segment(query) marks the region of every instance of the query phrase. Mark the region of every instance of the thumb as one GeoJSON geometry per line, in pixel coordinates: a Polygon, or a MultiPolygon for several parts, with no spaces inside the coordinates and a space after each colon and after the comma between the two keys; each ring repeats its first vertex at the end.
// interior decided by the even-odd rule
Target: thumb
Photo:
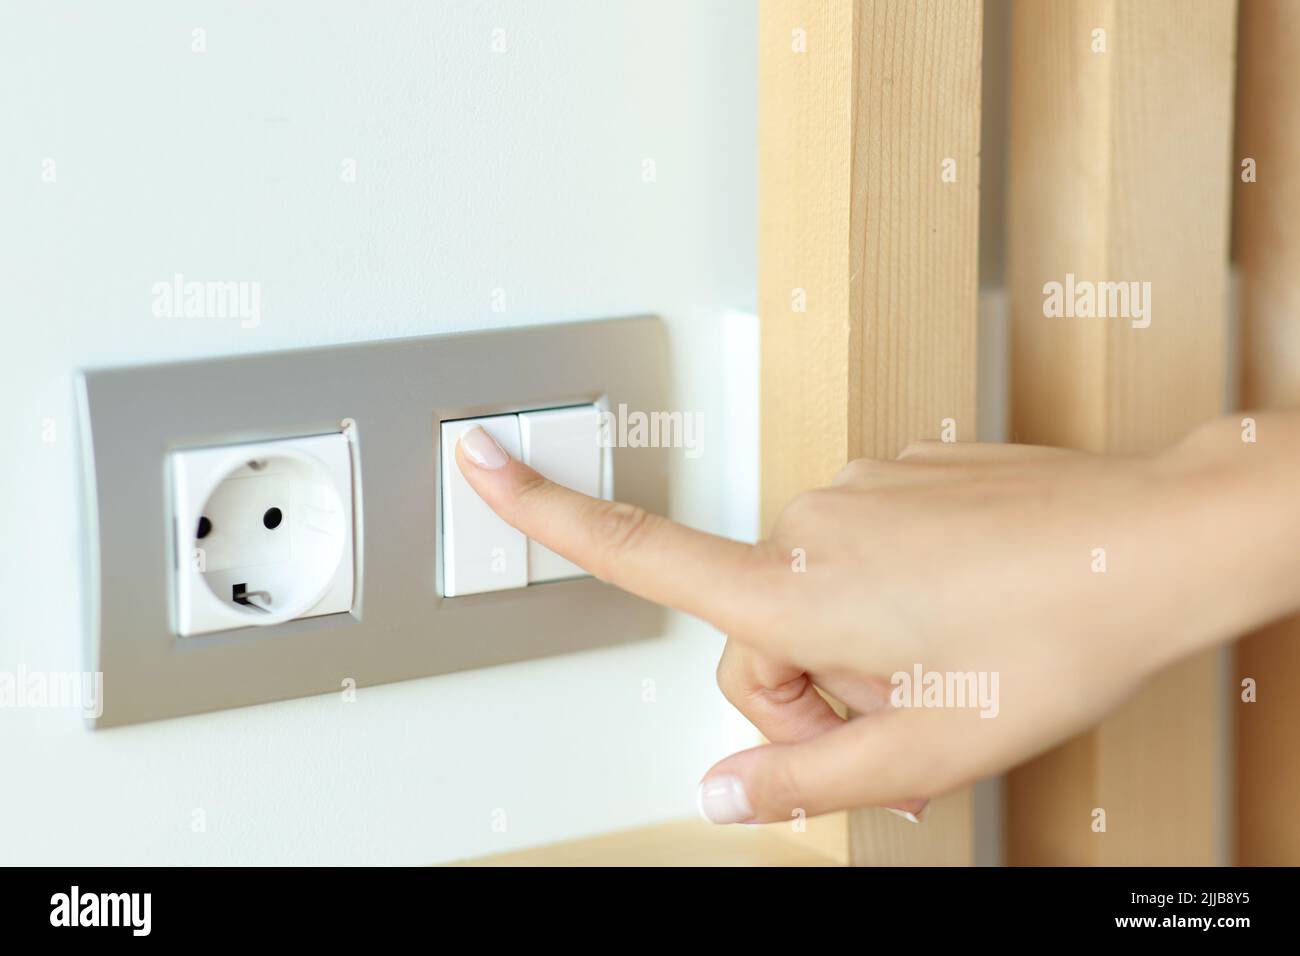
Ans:
{"type": "Polygon", "coordinates": [[[920,795],[933,795],[960,781],[951,778],[956,756],[945,752],[953,735],[941,711],[915,709],[887,710],[845,722],[842,726],[798,743],[761,745],[719,761],[705,776],[699,787],[699,810],[713,823],[765,823],[859,807],[885,805],[910,810],[926,804],[920,795]]]}

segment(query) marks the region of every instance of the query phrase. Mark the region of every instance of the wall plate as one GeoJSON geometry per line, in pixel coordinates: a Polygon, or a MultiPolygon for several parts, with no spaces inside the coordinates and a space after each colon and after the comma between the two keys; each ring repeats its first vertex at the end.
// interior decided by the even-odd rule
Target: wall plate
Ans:
{"type": "MultiPolygon", "coordinates": [[[[363,343],[156,365],[83,371],[78,380],[87,540],[85,613],[87,670],[104,672],[103,713],[94,726],[118,725],[342,690],[349,678],[362,686],[453,672],[657,636],[664,626],[665,611],[591,577],[450,599],[440,597],[441,505],[439,498],[439,438],[441,421],[593,402],[645,412],[668,410],[668,358],[663,325],[651,316],[363,343]],[[177,637],[173,625],[175,546],[167,462],[176,449],[279,439],[340,431],[346,422],[353,442],[356,578],[352,611],[212,634],[177,637]]],[[[668,449],[613,448],[616,497],[662,514],[668,508],[668,449]]]]}

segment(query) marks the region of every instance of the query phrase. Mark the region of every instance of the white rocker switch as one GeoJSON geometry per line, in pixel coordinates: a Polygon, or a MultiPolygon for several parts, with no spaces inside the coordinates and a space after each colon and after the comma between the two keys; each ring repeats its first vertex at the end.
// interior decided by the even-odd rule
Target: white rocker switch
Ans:
{"type": "Polygon", "coordinates": [[[520,458],[520,440],[518,416],[509,415],[444,422],[441,426],[441,463],[443,527],[443,588],[446,598],[523,587],[527,585],[527,541],[524,535],[499,518],[467,483],[456,462],[456,444],[462,433],[480,425],[513,457],[520,458]]]}
{"type": "MultiPolygon", "coordinates": [[[[523,461],[552,481],[591,496],[608,498],[612,496],[612,483],[606,480],[605,452],[599,440],[599,411],[593,404],[575,407],[520,413],[518,417],[523,461]]],[[[534,584],[587,575],[586,571],[530,538],[527,543],[527,583],[534,584]]]]}

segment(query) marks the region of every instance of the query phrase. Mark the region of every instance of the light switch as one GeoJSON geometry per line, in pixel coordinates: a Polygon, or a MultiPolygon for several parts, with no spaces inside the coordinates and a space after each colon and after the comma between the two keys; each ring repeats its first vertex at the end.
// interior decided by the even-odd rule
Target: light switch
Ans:
{"type": "Polygon", "coordinates": [[[525,536],[498,517],[467,483],[456,462],[455,447],[461,434],[479,424],[513,457],[520,458],[520,435],[517,415],[505,415],[442,423],[441,430],[444,595],[448,597],[523,587],[527,584],[527,544],[525,536]]]}
{"type": "MultiPolygon", "coordinates": [[[[592,405],[522,413],[518,415],[523,461],[552,481],[594,497],[607,497],[603,472],[605,455],[599,439],[599,410],[592,405]]],[[[587,575],[584,570],[533,540],[528,539],[528,583],[540,583],[587,575]]]]}

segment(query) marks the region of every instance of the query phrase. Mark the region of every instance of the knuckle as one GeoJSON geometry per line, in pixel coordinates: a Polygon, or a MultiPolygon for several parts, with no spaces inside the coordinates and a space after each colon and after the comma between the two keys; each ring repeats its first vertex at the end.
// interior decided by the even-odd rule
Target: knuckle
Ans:
{"type": "Polygon", "coordinates": [[[812,517],[820,511],[819,504],[816,497],[816,492],[802,492],[790,500],[781,513],[781,519],[784,523],[801,524],[805,520],[812,517]]]}
{"type": "Polygon", "coordinates": [[[832,488],[869,485],[887,478],[896,473],[895,462],[869,458],[859,458],[850,461],[837,473],[831,484],[832,488]]]}
{"type": "Polygon", "coordinates": [[[852,484],[862,481],[872,473],[872,460],[859,458],[850,461],[838,471],[832,481],[832,486],[838,486],[846,484],[852,484]]]}
{"type": "Polygon", "coordinates": [[[915,440],[908,443],[897,457],[898,461],[914,458],[920,458],[929,457],[944,447],[944,443],[936,440],[915,440]]]}
{"type": "Polygon", "coordinates": [[[801,794],[791,761],[787,759],[774,759],[769,761],[764,771],[759,775],[757,801],[759,806],[767,810],[774,819],[788,819],[797,810],[807,810],[801,794]]]}
{"type": "Polygon", "coordinates": [[[800,674],[795,677],[778,685],[771,687],[758,687],[751,691],[752,696],[759,697],[769,703],[777,705],[786,705],[799,700],[807,692],[810,681],[806,674],[800,674]]]}
{"type": "Polygon", "coordinates": [[[736,664],[728,642],[715,670],[716,683],[726,699],[735,703],[731,696],[738,684],[736,664]]]}
{"type": "Polygon", "coordinates": [[[747,716],[795,702],[805,693],[810,682],[806,674],[800,674],[782,683],[769,686],[761,681],[752,668],[750,659],[731,650],[730,640],[719,662],[715,674],[718,686],[725,699],[747,716]]]}
{"type": "Polygon", "coordinates": [[[803,531],[820,527],[828,521],[839,522],[837,502],[844,496],[819,489],[798,494],[787,504],[778,518],[777,528],[787,531],[803,531]]]}
{"type": "Polygon", "coordinates": [[[747,701],[747,697],[742,684],[738,679],[734,669],[724,657],[719,663],[716,673],[717,685],[724,698],[735,707],[742,711],[747,701]]]}
{"type": "Polygon", "coordinates": [[[504,506],[511,512],[506,517],[510,521],[521,512],[542,504],[541,498],[549,484],[548,480],[539,474],[533,473],[521,478],[514,488],[513,494],[504,506]]]}
{"type": "Polygon", "coordinates": [[[592,532],[599,546],[598,552],[601,556],[595,574],[603,579],[608,579],[619,558],[641,545],[651,532],[655,517],[643,508],[621,502],[604,502],[599,506],[592,523],[592,532]]]}
{"type": "Polygon", "coordinates": [[[527,499],[535,496],[546,488],[548,481],[541,475],[534,472],[521,478],[516,488],[516,498],[527,499]]]}

